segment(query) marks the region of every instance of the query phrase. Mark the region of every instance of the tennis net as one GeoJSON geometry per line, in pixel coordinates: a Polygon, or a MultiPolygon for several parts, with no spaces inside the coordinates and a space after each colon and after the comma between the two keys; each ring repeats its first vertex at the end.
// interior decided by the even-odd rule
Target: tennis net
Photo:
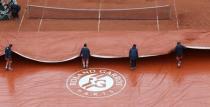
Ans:
{"type": "Polygon", "coordinates": [[[155,20],[157,19],[157,15],[160,20],[166,20],[170,19],[171,13],[171,9],[170,5],[157,6],[153,7],[136,8],[118,9],[80,9],[64,8],[52,7],[46,6],[28,5],[27,8],[29,18],[34,18],[53,19],[94,19],[109,20],[155,20]]]}

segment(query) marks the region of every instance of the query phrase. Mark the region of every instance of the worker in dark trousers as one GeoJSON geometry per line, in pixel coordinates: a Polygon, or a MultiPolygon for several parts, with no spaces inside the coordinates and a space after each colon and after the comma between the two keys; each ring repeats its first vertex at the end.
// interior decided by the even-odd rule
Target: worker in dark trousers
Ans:
{"type": "Polygon", "coordinates": [[[5,57],[6,63],[5,70],[10,71],[12,70],[12,66],[11,68],[12,62],[12,51],[11,47],[12,49],[12,44],[9,44],[9,46],[5,48],[5,57]]]}
{"type": "Polygon", "coordinates": [[[175,50],[176,55],[177,67],[180,68],[182,63],[183,56],[184,50],[185,47],[180,43],[182,42],[177,42],[177,44],[175,50]]]}
{"type": "Polygon", "coordinates": [[[136,44],[133,44],[133,45],[129,52],[130,64],[131,70],[135,70],[136,68],[137,63],[136,65],[136,63],[139,56],[138,55],[138,49],[136,48],[136,44]]]}
{"type": "Polygon", "coordinates": [[[82,59],[83,68],[85,69],[89,67],[89,63],[90,51],[87,46],[87,44],[84,44],[83,48],[81,49],[80,56],[82,59]]]}

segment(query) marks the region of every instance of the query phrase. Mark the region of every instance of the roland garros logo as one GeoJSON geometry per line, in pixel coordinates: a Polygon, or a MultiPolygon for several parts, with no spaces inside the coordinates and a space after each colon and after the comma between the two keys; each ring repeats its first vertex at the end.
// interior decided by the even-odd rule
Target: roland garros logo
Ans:
{"type": "Polygon", "coordinates": [[[122,91],[126,84],[126,81],[123,75],[118,72],[114,71],[115,70],[96,68],[89,68],[91,69],[86,69],[79,71],[75,73],[70,76],[69,77],[66,82],[66,86],[70,92],[71,92],[76,95],[83,97],[95,98],[99,98],[112,96],[119,93],[121,91],[122,91]]]}

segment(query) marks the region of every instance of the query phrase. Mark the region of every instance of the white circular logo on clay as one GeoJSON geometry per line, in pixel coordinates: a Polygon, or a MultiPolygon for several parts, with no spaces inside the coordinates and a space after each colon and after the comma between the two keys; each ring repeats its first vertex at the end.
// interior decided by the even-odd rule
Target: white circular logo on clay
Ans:
{"type": "Polygon", "coordinates": [[[79,71],[75,73],[70,76],[69,77],[66,82],[66,87],[74,94],[82,97],[97,98],[108,97],[117,94],[121,91],[122,91],[126,84],[126,81],[123,75],[116,71],[110,69],[98,68],[89,68],[91,69],[86,69],[79,71]]]}

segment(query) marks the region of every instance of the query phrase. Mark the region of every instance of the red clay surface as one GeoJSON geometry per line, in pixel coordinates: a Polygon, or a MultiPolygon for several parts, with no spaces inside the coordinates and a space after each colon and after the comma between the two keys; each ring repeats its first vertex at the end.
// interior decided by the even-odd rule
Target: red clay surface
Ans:
{"type": "Polygon", "coordinates": [[[73,73],[81,69],[80,63],[80,59],[78,59],[64,63],[56,64],[46,64],[30,61],[19,57],[15,57],[14,66],[14,72],[5,72],[3,69],[4,62],[3,57],[1,57],[0,70],[0,103],[2,107],[66,107],[130,107],[179,107],[184,107],[188,106],[193,107],[208,107],[210,104],[210,94],[209,92],[210,88],[209,84],[210,68],[209,51],[186,51],[183,64],[181,69],[176,69],[175,58],[173,54],[165,56],[148,58],[140,59],[136,71],[129,71],[128,59],[91,59],[91,67],[96,68],[107,68],[115,70],[124,75],[127,81],[127,84],[123,91],[116,95],[111,97],[95,99],[79,97],[69,92],[65,86],[66,79],[73,73]]]}
{"type": "MultiPolygon", "coordinates": [[[[174,55],[164,55],[172,52],[178,40],[189,48],[198,49],[210,49],[210,15],[210,1],[206,0],[199,0],[195,1],[187,0],[161,0],[122,0],[111,1],[101,0],[102,8],[129,8],[161,5],[162,4],[170,4],[172,7],[172,18],[169,20],[135,20],[102,20],[100,26],[100,32],[97,32],[98,28],[98,20],[76,20],[28,19],[26,10],[27,0],[17,0],[22,7],[20,20],[1,21],[0,38],[0,106],[5,107],[98,107],[174,107],[208,107],[210,104],[209,84],[210,80],[210,61],[209,56],[210,52],[207,50],[198,51],[190,50],[185,53],[183,65],[181,69],[176,68],[174,55]],[[99,59],[91,58],[90,66],[93,68],[106,68],[115,70],[123,74],[126,78],[127,84],[124,90],[120,93],[111,97],[98,99],[82,98],[73,94],[67,90],[65,83],[68,76],[82,69],[80,59],[70,60],[77,57],[84,42],[87,43],[91,50],[91,54],[95,57],[114,58],[117,59],[99,59]],[[129,49],[133,43],[137,44],[141,57],[163,55],[162,56],[147,58],[141,58],[138,64],[138,68],[133,72],[130,71],[127,58],[119,59],[116,58],[127,57],[129,49]],[[4,72],[4,60],[3,56],[5,46],[10,43],[14,44],[13,51],[27,58],[16,56],[14,58],[14,72],[4,72]],[[51,64],[41,63],[29,60],[26,58],[42,62],[62,62],[64,63],[51,64]],[[159,27],[160,32],[157,32],[159,27]],[[62,61],[72,60],[67,62],[62,61]]],[[[30,0],[28,4],[50,6],[72,8],[99,8],[100,0],[58,0],[30,0]]]]}
{"type": "MultiPolygon", "coordinates": [[[[131,31],[158,31],[158,22],[159,24],[159,30],[162,31],[173,30],[177,30],[177,20],[178,22],[178,26],[179,30],[184,29],[199,29],[204,30],[202,29],[208,30],[210,29],[209,10],[210,10],[209,1],[205,0],[194,1],[188,0],[173,0],[138,0],[112,1],[102,0],[101,5],[102,8],[132,8],[136,7],[139,8],[143,7],[160,5],[165,4],[171,4],[171,12],[172,18],[169,20],[159,20],[159,22],[156,20],[102,20],[100,26],[100,31],[126,31],[124,30],[131,31]]],[[[19,4],[21,4],[22,8],[20,16],[24,17],[21,24],[21,19],[13,21],[0,21],[1,27],[0,31],[36,31],[34,32],[41,31],[97,31],[98,20],[61,20],[43,19],[40,25],[40,19],[29,19],[27,16],[27,11],[25,15],[23,15],[27,4],[27,0],[17,0],[19,4]]],[[[46,1],[38,0],[29,0],[28,4],[36,5],[53,6],[57,7],[74,8],[99,8],[99,4],[100,4],[99,0],[78,0],[74,1],[64,0],[60,0],[59,2],[55,0],[44,0],[46,1]]]]}

